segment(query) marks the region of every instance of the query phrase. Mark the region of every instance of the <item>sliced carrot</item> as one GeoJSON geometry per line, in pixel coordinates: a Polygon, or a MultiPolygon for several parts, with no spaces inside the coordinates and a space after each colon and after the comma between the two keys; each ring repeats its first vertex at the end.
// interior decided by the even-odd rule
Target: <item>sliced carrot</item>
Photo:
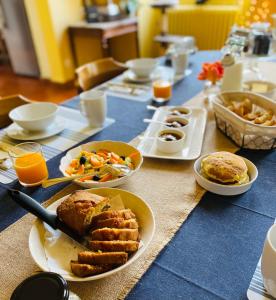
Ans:
{"type": "Polygon", "coordinates": [[[109,158],[111,159],[109,160],[111,164],[117,164],[118,162],[119,161],[113,158],[109,158]]]}
{"type": "Polygon", "coordinates": [[[70,162],[70,167],[75,168],[77,168],[79,164],[79,160],[77,159],[72,159],[71,164],[70,162]]]}
{"type": "Polygon", "coordinates": [[[105,182],[112,179],[112,174],[109,173],[105,175],[98,181],[101,182],[105,182]]]}
{"type": "Polygon", "coordinates": [[[80,175],[84,173],[84,165],[80,165],[78,170],[76,170],[78,171],[75,173],[80,175]]]}
{"type": "Polygon", "coordinates": [[[103,152],[98,152],[97,155],[105,159],[106,161],[107,158],[107,154],[103,152]]]}
{"type": "Polygon", "coordinates": [[[65,171],[68,175],[72,175],[73,173],[73,169],[69,167],[69,169],[68,167],[65,171]]]}
{"type": "Polygon", "coordinates": [[[129,153],[128,157],[131,158],[131,159],[136,157],[139,156],[139,152],[134,152],[130,154],[129,153]]]}
{"type": "Polygon", "coordinates": [[[91,180],[93,176],[92,175],[88,175],[90,176],[83,177],[78,180],[82,182],[83,182],[87,180],[91,180]]]}
{"type": "Polygon", "coordinates": [[[90,160],[91,164],[95,167],[99,167],[102,166],[102,162],[98,160],[95,156],[91,156],[90,160]]]}
{"type": "Polygon", "coordinates": [[[120,160],[120,156],[113,152],[111,152],[111,156],[114,160],[119,161],[120,160]]]}

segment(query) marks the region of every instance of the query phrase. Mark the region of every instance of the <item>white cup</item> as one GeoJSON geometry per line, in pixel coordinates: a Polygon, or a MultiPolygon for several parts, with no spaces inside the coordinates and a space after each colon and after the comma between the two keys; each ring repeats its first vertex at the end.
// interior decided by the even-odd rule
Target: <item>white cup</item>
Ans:
{"type": "Polygon", "coordinates": [[[172,66],[176,75],[183,75],[188,66],[188,58],[189,56],[187,52],[185,51],[181,51],[183,52],[177,52],[172,54],[172,59],[171,57],[172,62],[172,66]]]}
{"type": "Polygon", "coordinates": [[[106,97],[104,92],[96,90],[89,90],[91,91],[87,91],[80,94],[80,111],[85,118],[86,118],[88,122],[90,127],[102,127],[105,121],[107,113],[107,110],[106,97]]]}
{"type": "Polygon", "coordinates": [[[268,231],[265,242],[263,250],[262,258],[261,263],[261,270],[263,277],[263,282],[266,289],[269,294],[270,294],[274,297],[276,297],[276,224],[274,224],[268,231]]]}

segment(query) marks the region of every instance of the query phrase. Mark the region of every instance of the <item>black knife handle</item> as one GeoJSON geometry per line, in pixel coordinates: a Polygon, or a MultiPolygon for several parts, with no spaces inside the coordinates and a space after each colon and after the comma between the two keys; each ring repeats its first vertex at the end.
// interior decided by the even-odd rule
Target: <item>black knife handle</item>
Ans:
{"type": "Polygon", "coordinates": [[[46,223],[52,227],[53,229],[57,229],[57,216],[56,214],[51,212],[46,209],[35,200],[26,194],[17,190],[12,189],[8,189],[8,191],[12,199],[20,206],[46,223]]]}

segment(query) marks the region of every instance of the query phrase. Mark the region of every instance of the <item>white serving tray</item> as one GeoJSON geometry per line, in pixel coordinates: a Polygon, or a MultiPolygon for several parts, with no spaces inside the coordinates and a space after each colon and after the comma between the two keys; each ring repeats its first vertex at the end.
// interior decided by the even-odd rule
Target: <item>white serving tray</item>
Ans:
{"type": "MultiPolygon", "coordinates": [[[[137,147],[144,157],[147,157],[163,159],[184,160],[193,160],[199,157],[201,152],[205,129],[207,117],[207,111],[202,108],[192,107],[188,106],[192,111],[192,115],[188,118],[190,123],[186,135],[186,139],[184,147],[182,151],[177,153],[169,154],[158,151],[156,145],[156,139],[158,131],[162,129],[163,125],[152,123],[149,125],[141,141],[137,147]]],[[[157,109],[152,119],[160,121],[164,121],[170,110],[173,106],[160,107],[162,108],[157,109]]]]}

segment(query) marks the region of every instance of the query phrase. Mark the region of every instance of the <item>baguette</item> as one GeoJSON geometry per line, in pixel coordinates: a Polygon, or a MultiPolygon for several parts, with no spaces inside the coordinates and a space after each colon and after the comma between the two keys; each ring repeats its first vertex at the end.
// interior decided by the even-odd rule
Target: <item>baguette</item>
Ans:
{"type": "Polygon", "coordinates": [[[101,265],[101,266],[85,264],[77,262],[78,261],[72,261],[70,262],[72,273],[75,275],[79,277],[85,277],[100,274],[110,270],[113,267],[106,265],[101,265]]]}
{"type": "Polygon", "coordinates": [[[138,224],[136,220],[137,219],[130,219],[126,220],[122,218],[108,218],[110,219],[100,220],[98,221],[96,227],[96,229],[105,228],[103,227],[114,228],[118,228],[122,229],[123,228],[134,229],[138,229],[138,224]]]}
{"type": "Polygon", "coordinates": [[[89,244],[89,248],[94,251],[98,251],[115,252],[121,252],[119,251],[128,252],[135,252],[137,251],[139,246],[139,242],[135,241],[121,241],[116,240],[112,241],[90,241],[89,244]]]}
{"type": "Polygon", "coordinates": [[[126,241],[130,240],[137,241],[139,237],[139,234],[138,229],[127,229],[107,228],[100,228],[102,229],[97,229],[91,232],[91,240],[105,241],[109,241],[116,240],[126,241]]]}
{"type": "Polygon", "coordinates": [[[129,255],[125,252],[106,252],[104,253],[102,252],[83,251],[78,254],[78,262],[80,263],[94,265],[121,265],[127,262],[128,256],[129,255]]]}

